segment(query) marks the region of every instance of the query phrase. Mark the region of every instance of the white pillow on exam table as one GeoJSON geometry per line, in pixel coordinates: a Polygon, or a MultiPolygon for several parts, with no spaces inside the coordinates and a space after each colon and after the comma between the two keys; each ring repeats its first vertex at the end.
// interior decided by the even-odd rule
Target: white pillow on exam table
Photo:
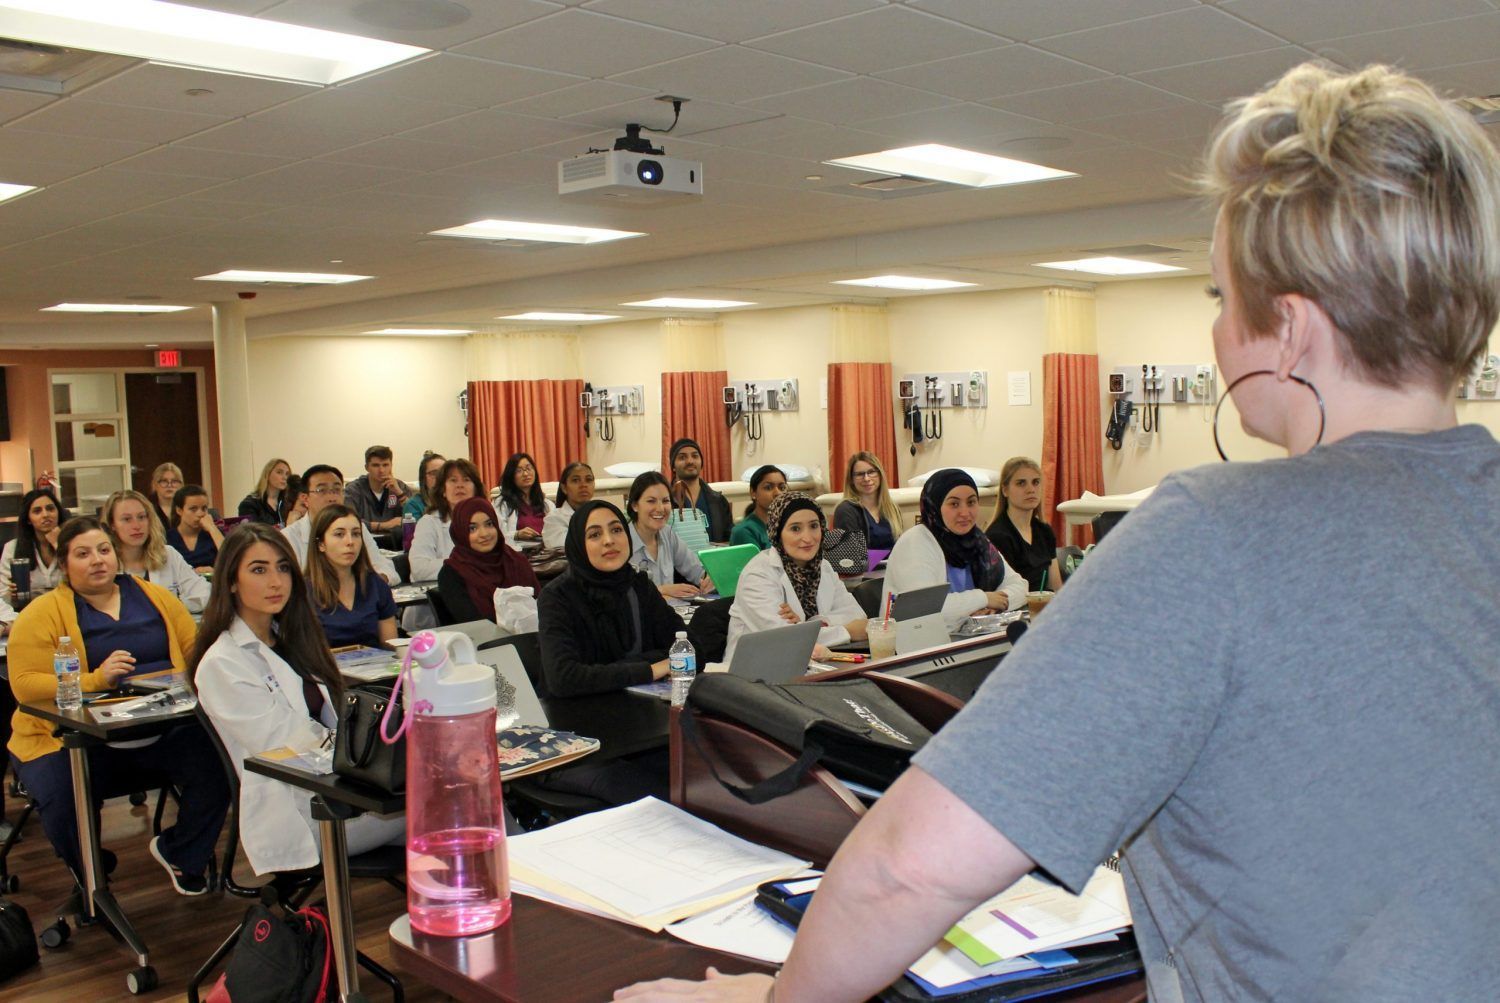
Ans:
{"type": "MultiPolygon", "coordinates": [[[[1000,471],[993,469],[961,466],[956,468],[966,473],[974,480],[977,487],[981,488],[998,486],[1000,479],[1000,471]]],[[[930,471],[908,478],[907,485],[913,487],[922,487],[930,475],[934,471],[930,471]]],[[[954,469],[951,466],[938,469],[954,469]]]]}
{"type": "MultiPolygon", "coordinates": [[[[804,466],[796,464],[773,463],[773,465],[781,471],[788,482],[805,482],[813,480],[811,471],[804,466]]],[[[758,464],[755,466],[746,468],[742,475],[742,480],[748,483],[757,469],[764,464],[758,464]]]]}
{"type": "Polygon", "coordinates": [[[647,461],[619,461],[604,468],[605,473],[617,478],[634,478],[644,473],[651,472],[659,472],[661,468],[659,463],[647,461]]]}

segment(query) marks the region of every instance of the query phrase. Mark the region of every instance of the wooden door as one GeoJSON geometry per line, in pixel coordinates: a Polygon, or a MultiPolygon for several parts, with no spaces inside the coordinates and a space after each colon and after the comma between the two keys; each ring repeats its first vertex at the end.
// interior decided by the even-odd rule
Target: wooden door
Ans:
{"type": "Polygon", "coordinates": [[[198,484],[210,489],[203,479],[198,397],[198,374],[190,371],[126,373],[126,404],[132,486],[149,498],[153,497],[150,482],[151,473],[160,463],[171,461],[181,467],[185,484],[198,484]]]}

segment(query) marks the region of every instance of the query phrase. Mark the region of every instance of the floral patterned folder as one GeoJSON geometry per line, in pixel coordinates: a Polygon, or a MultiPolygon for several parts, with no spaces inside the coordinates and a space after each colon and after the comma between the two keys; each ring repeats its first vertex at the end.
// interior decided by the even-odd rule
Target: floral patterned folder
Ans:
{"type": "Polygon", "coordinates": [[[547,770],[578,759],[598,749],[600,745],[598,740],[563,731],[528,725],[516,725],[499,731],[497,736],[501,779],[507,780],[547,770]]]}

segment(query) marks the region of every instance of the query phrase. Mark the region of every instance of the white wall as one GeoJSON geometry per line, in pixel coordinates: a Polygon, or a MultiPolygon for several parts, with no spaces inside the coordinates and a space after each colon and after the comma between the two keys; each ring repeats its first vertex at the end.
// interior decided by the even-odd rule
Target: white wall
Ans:
{"type": "Polygon", "coordinates": [[[807,467],[819,484],[826,485],[828,460],[827,412],[820,404],[820,381],[826,378],[835,316],[829,307],[821,306],[726,314],[723,318],[724,359],[731,380],[798,380],[799,399],[797,412],[761,412],[761,440],[749,441],[741,422],[731,432],[731,477],[736,480],[747,470],[768,463],[795,464],[807,467]]]}
{"type": "Polygon", "coordinates": [[[333,463],[351,480],[363,472],[363,452],[369,445],[384,444],[393,448],[396,476],[412,484],[422,452],[430,448],[449,457],[467,455],[468,447],[457,396],[467,383],[462,338],[319,337],[300,336],[249,341],[248,359],[251,394],[252,451],[256,473],[271,456],[285,457],[297,473],[316,462],[333,463]]]}
{"type": "Polygon", "coordinates": [[[579,338],[582,378],[597,386],[644,385],[645,415],[614,418],[614,441],[605,444],[597,435],[597,423],[591,423],[591,435],[587,441],[588,461],[599,478],[607,477],[603,468],[613,463],[624,461],[660,462],[661,451],[661,347],[660,322],[653,319],[584,327],[579,338]]]}

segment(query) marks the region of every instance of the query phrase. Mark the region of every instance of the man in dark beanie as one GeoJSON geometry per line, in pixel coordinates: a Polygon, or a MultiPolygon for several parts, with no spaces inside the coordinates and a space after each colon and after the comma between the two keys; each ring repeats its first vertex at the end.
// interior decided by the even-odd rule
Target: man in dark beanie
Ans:
{"type": "Polygon", "coordinates": [[[699,511],[707,522],[708,540],[719,543],[727,542],[732,528],[733,514],[728,500],[702,480],[703,459],[701,447],[694,439],[684,437],[675,441],[669,451],[669,464],[672,470],[673,496],[679,507],[699,511]]]}

